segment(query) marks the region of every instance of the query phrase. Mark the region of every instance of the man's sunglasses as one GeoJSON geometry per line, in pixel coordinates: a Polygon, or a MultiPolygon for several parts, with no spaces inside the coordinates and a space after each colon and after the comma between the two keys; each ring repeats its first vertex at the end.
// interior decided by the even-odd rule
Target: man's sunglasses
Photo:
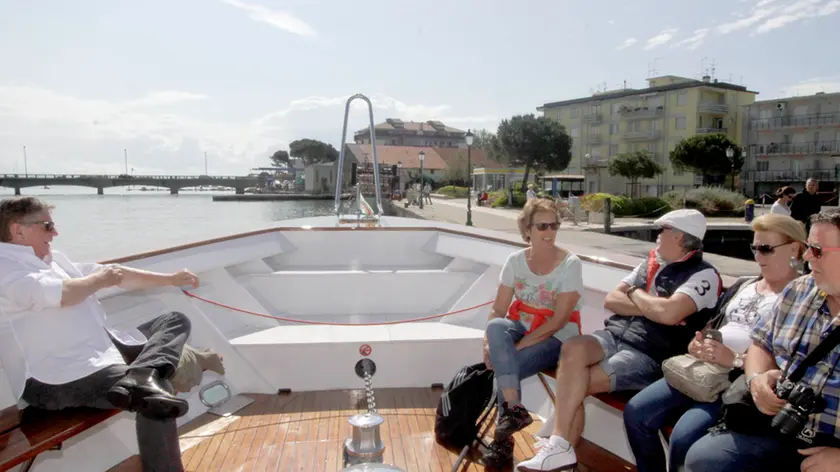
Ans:
{"type": "Polygon", "coordinates": [[[840,248],[824,248],[818,245],[810,243],[806,243],[807,250],[811,251],[814,257],[814,258],[818,259],[822,257],[824,252],[836,251],[840,251],[840,248]]]}
{"type": "Polygon", "coordinates": [[[551,222],[553,223],[535,223],[531,225],[536,228],[539,231],[545,231],[549,229],[553,230],[557,230],[559,226],[559,223],[555,222],[551,222]]]}
{"type": "Polygon", "coordinates": [[[55,229],[55,223],[52,221],[46,221],[40,220],[38,221],[24,222],[21,224],[32,225],[42,225],[44,230],[49,233],[53,232],[55,229]]]}
{"type": "Polygon", "coordinates": [[[764,255],[771,255],[775,253],[775,248],[790,244],[791,244],[792,240],[787,242],[772,246],[771,245],[763,244],[760,245],[750,244],[750,248],[754,255],[757,253],[764,255]]]}

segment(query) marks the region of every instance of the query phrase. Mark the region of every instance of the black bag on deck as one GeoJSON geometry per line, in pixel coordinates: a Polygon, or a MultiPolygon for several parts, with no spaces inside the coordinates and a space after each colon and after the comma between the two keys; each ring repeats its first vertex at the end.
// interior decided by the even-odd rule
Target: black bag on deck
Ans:
{"type": "Polygon", "coordinates": [[[446,447],[460,449],[469,444],[477,437],[480,425],[475,424],[493,397],[493,386],[494,372],[486,367],[483,362],[478,364],[464,367],[456,375],[446,388],[437,405],[435,423],[435,434],[437,442],[446,447]]]}

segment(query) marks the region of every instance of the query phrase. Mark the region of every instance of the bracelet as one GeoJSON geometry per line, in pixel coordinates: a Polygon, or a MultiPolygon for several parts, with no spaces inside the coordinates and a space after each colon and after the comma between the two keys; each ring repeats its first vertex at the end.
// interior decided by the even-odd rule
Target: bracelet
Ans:
{"type": "Polygon", "coordinates": [[[756,372],[746,377],[745,382],[748,390],[751,394],[751,383],[754,378],[762,374],[763,373],[756,372]]]}

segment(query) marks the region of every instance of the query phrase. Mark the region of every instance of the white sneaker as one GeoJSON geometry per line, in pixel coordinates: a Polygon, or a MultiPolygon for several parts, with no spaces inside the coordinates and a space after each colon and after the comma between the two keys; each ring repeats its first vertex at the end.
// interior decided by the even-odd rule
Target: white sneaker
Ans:
{"type": "Polygon", "coordinates": [[[577,465],[576,455],[573,447],[566,445],[551,444],[548,438],[539,440],[534,447],[539,449],[536,455],[532,458],[517,464],[515,470],[519,472],[556,472],[573,470],[577,465]]]}

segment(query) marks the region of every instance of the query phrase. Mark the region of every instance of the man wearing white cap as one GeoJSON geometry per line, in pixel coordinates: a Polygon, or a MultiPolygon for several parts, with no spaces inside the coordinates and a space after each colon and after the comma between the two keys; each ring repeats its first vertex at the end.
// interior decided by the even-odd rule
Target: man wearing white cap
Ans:
{"type": "Polygon", "coordinates": [[[539,471],[572,470],[577,464],[574,446],[579,440],[584,426],[583,401],[587,395],[604,392],[640,390],[662,377],[661,362],[670,357],[682,354],[696,331],[700,331],[713,314],[721,289],[721,279],[717,270],[702,259],[702,242],[706,229],[705,217],[698,210],[682,209],[668,213],[654,222],[660,231],[655,249],[651,250],[648,259],[635,268],[605,299],[605,307],[616,314],[605,320],[605,329],[571,339],[563,345],[557,371],[556,398],[553,433],[534,457],[517,465],[517,471],[539,471]]]}

